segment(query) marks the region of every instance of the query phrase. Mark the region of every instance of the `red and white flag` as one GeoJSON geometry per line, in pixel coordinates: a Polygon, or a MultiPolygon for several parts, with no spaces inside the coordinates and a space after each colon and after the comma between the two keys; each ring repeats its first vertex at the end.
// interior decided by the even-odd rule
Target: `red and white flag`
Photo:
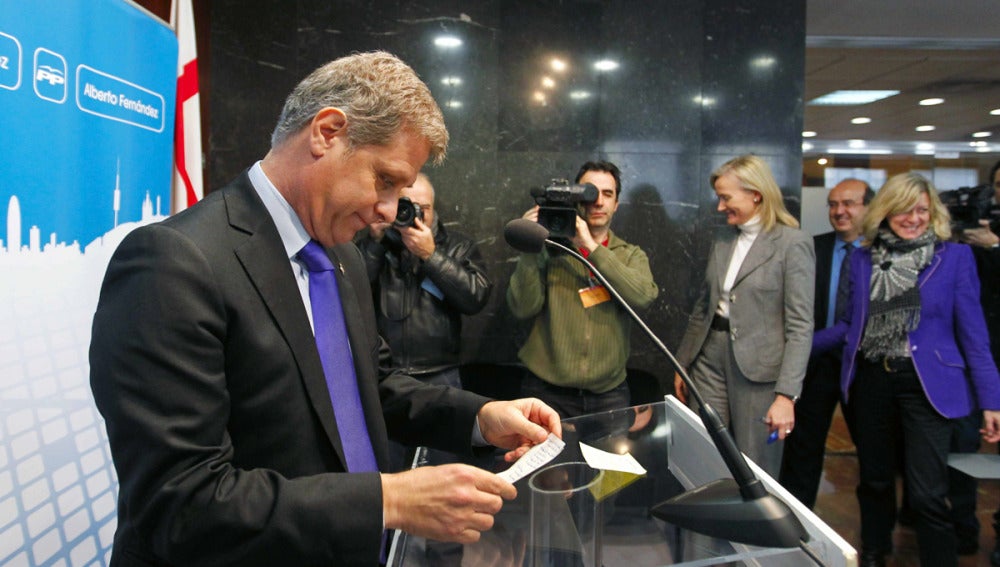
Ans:
{"type": "Polygon", "coordinates": [[[178,56],[178,71],[174,147],[174,168],[171,212],[178,212],[194,204],[203,197],[202,156],[196,38],[192,4],[192,0],[173,0],[170,23],[177,35],[179,47],[178,56]]]}

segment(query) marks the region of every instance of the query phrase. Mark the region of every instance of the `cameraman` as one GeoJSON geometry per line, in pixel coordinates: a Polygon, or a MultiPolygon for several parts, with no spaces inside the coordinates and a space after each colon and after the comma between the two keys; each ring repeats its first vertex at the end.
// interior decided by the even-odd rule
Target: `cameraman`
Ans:
{"type": "MultiPolygon", "coordinates": [[[[535,254],[521,254],[507,290],[507,301],[514,315],[520,319],[534,318],[530,334],[518,354],[527,371],[522,382],[522,394],[541,399],[550,405],[564,418],[630,406],[630,393],[626,381],[626,364],[630,351],[630,318],[580,262],[570,256],[552,255],[544,250],[535,254]]],[[[572,242],[601,272],[632,307],[648,307],[659,294],[646,255],[639,247],[627,243],[610,230],[611,221],[619,203],[621,181],[618,167],[607,161],[583,163],[574,183],[591,183],[599,189],[596,201],[584,204],[582,214],[576,217],[576,233],[572,242]]],[[[537,206],[524,213],[523,218],[538,222],[537,206]]]]}
{"type": "MultiPolygon", "coordinates": [[[[447,231],[435,213],[435,193],[429,178],[421,172],[412,186],[402,189],[401,196],[409,199],[416,206],[410,211],[402,199],[397,214],[397,223],[375,223],[370,225],[368,236],[358,240],[372,285],[378,329],[391,348],[393,365],[405,373],[429,383],[461,387],[459,371],[461,338],[461,316],[477,314],[485,306],[492,288],[483,268],[480,254],[474,242],[464,235],[447,231]],[[420,214],[413,214],[418,206],[420,214]]],[[[393,447],[393,467],[404,466],[404,449],[393,447]]]]}

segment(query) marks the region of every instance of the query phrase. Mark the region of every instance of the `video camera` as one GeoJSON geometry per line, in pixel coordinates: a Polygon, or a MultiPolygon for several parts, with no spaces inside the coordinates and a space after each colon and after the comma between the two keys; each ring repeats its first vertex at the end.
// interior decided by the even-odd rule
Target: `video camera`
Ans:
{"type": "Polygon", "coordinates": [[[424,218],[423,211],[419,204],[414,202],[407,197],[400,197],[397,204],[397,211],[396,216],[391,226],[385,232],[384,238],[386,247],[397,252],[403,248],[403,243],[399,228],[403,228],[415,226],[415,219],[419,218],[422,222],[424,218]]]}
{"type": "Polygon", "coordinates": [[[994,190],[990,184],[984,184],[973,187],[963,187],[953,190],[939,192],[939,197],[947,209],[951,218],[952,231],[959,232],[963,230],[980,228],[979,220],[988,220],[991,232],[1000,233],[1000,206],[992,205],[994,190]]]}
{"type": "Polygon", "coordinates": [[[570,240],[576,235],[576,218],[582,211],[582,205],[593,203],[598,199],[598,189],[592,184],[571,184],[565,179],[553,179],[548,187],[540,188],[532,188],[529,192],[539,207],[538,216],[538,223],[548,229],[551,237],[570,240]]]}

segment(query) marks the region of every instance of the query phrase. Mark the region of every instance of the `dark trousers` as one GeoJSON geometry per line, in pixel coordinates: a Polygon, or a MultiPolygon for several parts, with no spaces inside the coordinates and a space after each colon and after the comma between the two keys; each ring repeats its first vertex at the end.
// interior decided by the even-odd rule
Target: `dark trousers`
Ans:
{"type": "Polygon", "coordinates": [[[626,381],[609,391],[602,393],[596,393],[585,389],[561,387],[546,382],[526,369],[521,386],[521,396],[538,398],[554,409],[562,419],[625,408],[631,405],[629,388],[626,381]]]}
{"type": "Polygon", "coordinates": [[[835,354],[823,355],[810,362],[799,399],[795,406],[795,428],[793,434],[786,438],[782,465],[779,481],[789,492],[810,509],[814,507],[823,470],[826,441],[836,406],[839,402],[850,433],[853,439],[853,420],[848,407],[843,404],[840,386],[841,361],[839,351],[835,354]]]}
{"type": "Polygon", "coordinates": [[[850,394],[855,422],[855,444],[857,448],[860,481],[857,492],[861,516],[861,537],[863,551],[887,552],[891,550],[896,511],[895,467],[898,444],[902,444],[904,477],[908,490],[908,503],[915,515],[915,528],[919,545],[921,565],[940,567],[956,566],[956,543],[947,496],[949,487],[947,459],[951,435],[951,421],[937,413],[926,398],[918,377],[912,367],[894,372],[886,371],[882,364],[862,361],[850,394]]]}
{"type": "MultiPolygon", "coordinates": [[[[949,468],[949,498],[952,508],[952,519],[959,546],[968,549],[975,549],[978,545],[980,525],[976,515],[977,483],[974,478],[953,468],[949,468]]],[[[977,453],[980,446],[980,429],[982,425],[982,411],[974,410],[969,416],[952,420],[951,453],[977,453]]]]}

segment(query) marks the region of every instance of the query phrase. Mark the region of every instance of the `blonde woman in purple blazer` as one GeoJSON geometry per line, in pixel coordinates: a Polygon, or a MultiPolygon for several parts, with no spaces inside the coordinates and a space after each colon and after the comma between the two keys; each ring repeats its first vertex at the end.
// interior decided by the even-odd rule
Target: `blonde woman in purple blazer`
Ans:
{"type": "Polygon", "coordinates": [[[956,543],[949,512],[947,458],[951,428],[949,420],[983,409],[983,438],[990,443],[1000,440],[1000,376],[990,353],[988,334],[979,299],[979,281],[970,247],[950,242],[950,219],[932,184],[918,174],[906,173],[891,177],[872,201],[863,222],[864,246],[850,257],[851,308],[834,326],[814,334],[814,355],[843,345],[842,390],[857,418],[855,439],[860,467],[860,481],[857,492],[861,512],[862,566],[883,566],[892,544],[891,534],[895,521],[895,454],[901,445],[910,507],[917,515],[916,526],[922,565],[941,567],[957,565],[956,543]]]}

